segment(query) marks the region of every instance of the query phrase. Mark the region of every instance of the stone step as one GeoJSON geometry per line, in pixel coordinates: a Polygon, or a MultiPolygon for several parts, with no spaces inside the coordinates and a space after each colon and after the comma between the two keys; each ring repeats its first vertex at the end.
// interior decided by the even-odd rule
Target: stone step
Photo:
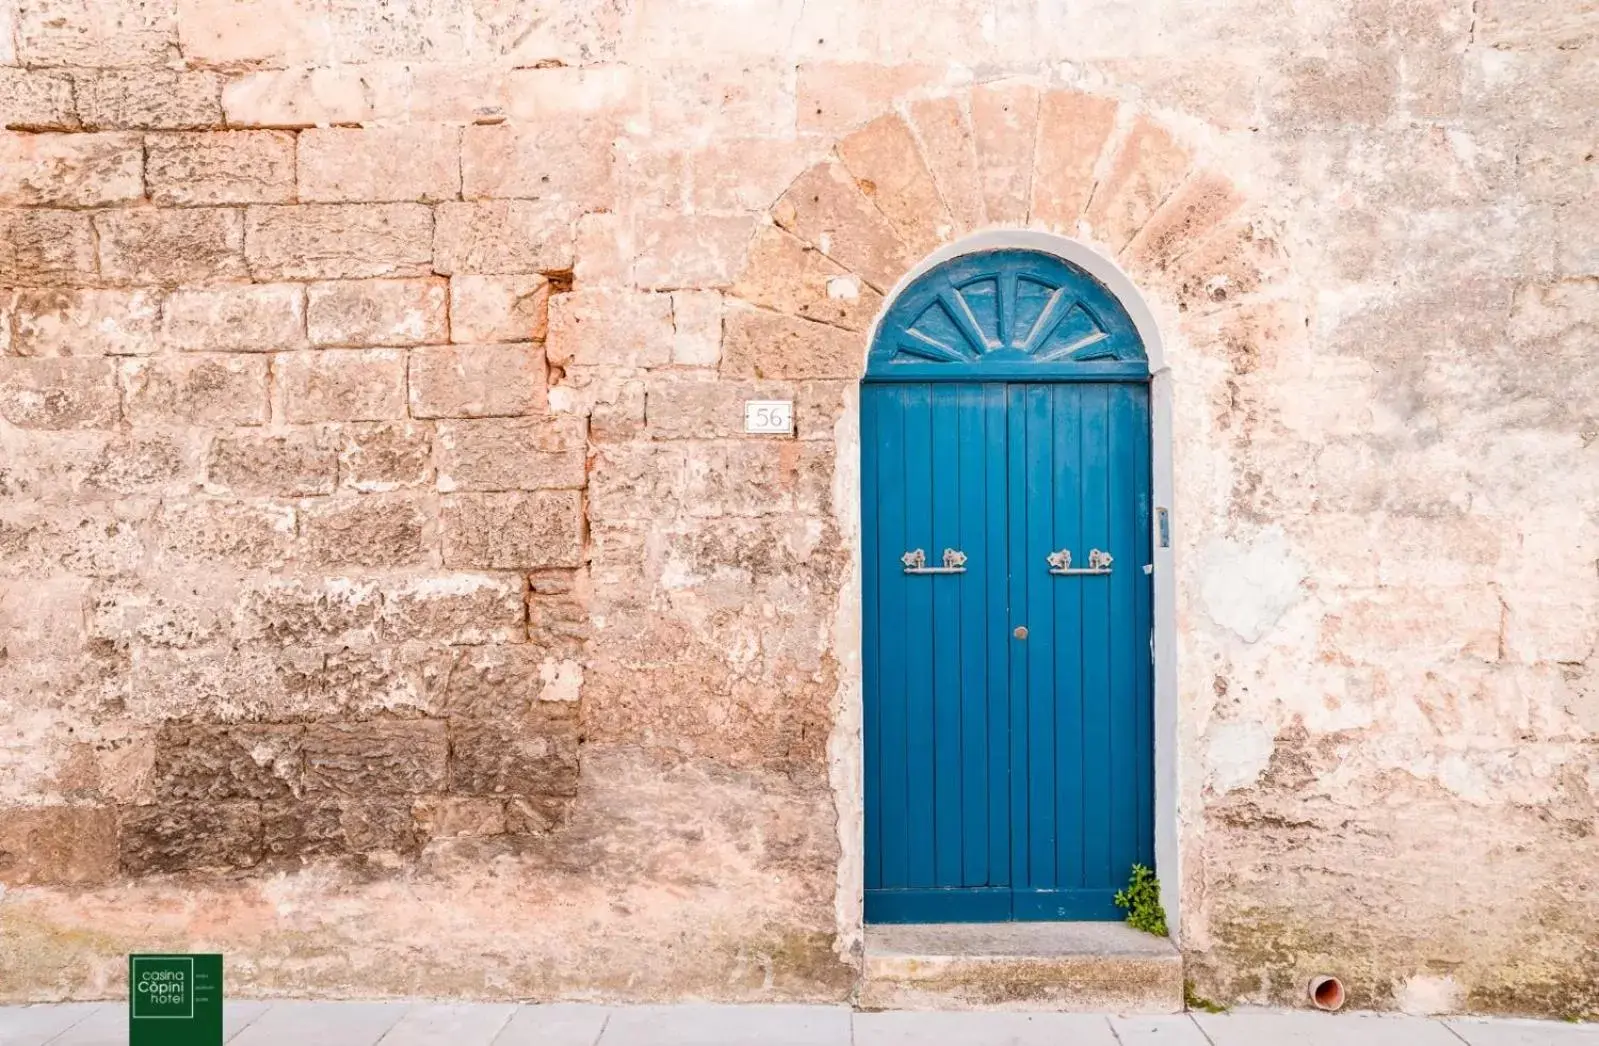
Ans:
{"type": "Polygon", "coordinates": [[[871,925],[865,931],[865,961],[858,1006],[864,1009],[1056,1011],[1137,1014],[1175,1013],[1184,1009],[1182,956],[1169,939],[1151,936],[1118,923],[1036,922],[995,924],[871,925]]]}

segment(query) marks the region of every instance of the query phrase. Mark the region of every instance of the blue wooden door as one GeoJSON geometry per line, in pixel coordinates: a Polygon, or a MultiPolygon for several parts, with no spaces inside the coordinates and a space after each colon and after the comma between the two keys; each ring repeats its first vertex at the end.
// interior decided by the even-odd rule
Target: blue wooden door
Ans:
{"type": "Polygon", "coordinates": [[[1151,679],[1150,474],[1147,363],[1125,311],[1088,275],[1048,255],[1009,250],[961,258],[922,277],[896,299],[874,343],[862,399],[866,810],[866,918],[877,923],[1117,918],[1111,899],[1135,862],[1153,864],[1151,679]]]}

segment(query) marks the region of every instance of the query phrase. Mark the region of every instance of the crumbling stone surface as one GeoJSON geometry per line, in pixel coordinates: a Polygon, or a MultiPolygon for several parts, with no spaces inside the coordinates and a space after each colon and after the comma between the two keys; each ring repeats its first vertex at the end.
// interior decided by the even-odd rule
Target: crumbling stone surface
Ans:
{"type": "Polygon", "coordinates": [[[241,992],[671,999],[847,998],[860,937],[856,384],[875,317],[914,264],[972,231],[1025,228],[1074,236],[1124,268],[1162,331],[1173,478],[1173,759],[1182,865],[1159,871],[1178,896],[1187,969],[1201,994],[1229,1002],[1297,1004],[1309,972],[1340,972],[1360,1005],[1560,1014],[1596,1011],[1594,866],[1599,598],[1593,337],[1599,320],[1592,20],[1575,6],[1512,2],[1005,5],[985,0],[902,5],[811,0],[801,9],[589,2],[372,4],[0,0],[0,885],[0,927],[30,973],[0,982],[4,1000],[98,995],[119,952],[202,936],[237,958],[241,992]],[[794,438],[745,436],[747,399],[793,400],[794,438]]]}

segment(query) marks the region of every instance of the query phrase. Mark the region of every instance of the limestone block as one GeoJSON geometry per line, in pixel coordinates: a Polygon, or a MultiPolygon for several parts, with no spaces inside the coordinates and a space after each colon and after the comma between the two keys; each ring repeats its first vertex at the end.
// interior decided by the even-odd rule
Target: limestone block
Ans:
{"type": "Polygon", "coordinates": [[[103,68],[158,66],[175,57],[176,37],[175,13],[167,4],[140,0],[40,0],[21,6],[17,26],[17,55],[21,64],[32,66],[69,66],[103,68]]]}
{"type": "Polygon", "coordinates": [[[303,287],[296,284],[243,284],[200,288],[177,288],[166,297],[162,312],[162,340],[167,347],[186,352],[270,352],[303,348],[306,344],[306,313],[303,287]]]}
{"type": "Polygon", "coordinates": [[[532,569],[580,565],[582,557],[582,496],[576,491],[542,491],[538,492],[468,493],[444,496],[442,508],[444,563],[455,568],[502,569],[532,569]]]}
{"type": "Polygon", "coordinates": [[[380,115],[373,107],[373,96],[359,68],[321,66],[312,68],[271,69],[243,75],[226,83],[222,93],[222,104],[227,123],[231,127],[292,129],[367,122],[380,115]]]}
{"type": "Polygon", "coordinates": [[[668,295],[612,290],[578,290],[551,298],[546,349],[551,364],[585,366],[644,367],[665,365],[671,361],[674,333],[672,325],[672,298],[668,295]]]}
{"type": "Polygon", "coordinates": [[[295,137],[287,132],[234,130],[230,131],[156,133],[146,136],[147,178],[152,201],[166,206],[189,206],[213,204],[282,203],[294,200],[295,137]]]}
{"type": "MultiPolygon", "coordinates": [[[[134,648],[130,692],[125,704],[130,715],[147,722],[171,719],[203,720],[216,723],[300,721],[308,717],[325,716],[340,711],[325,694],[327,656],[320,650],[227,645],[151,651],[134,648]]],[[[235,570],[239,567],[224,554],[217,558],[235,570]]]]}
{"type": "Polygon", "coordinates": [[[505,802],[499,799],[472,797],[438,797],[416,801],[414,811],[420,830],[431,838],[483,837],[503,834],[506,830],[506,815],[505,802]]]}
{"type": "Polygon", "coordinates": [[[521,418],[439,422],[436,439],[439,491],[577,489],[586,485],[586,442],[581,420],[572,418],[521,418]]]}
{"type": "Polygon", "coordinates": [[[956,226],[955,231],[962,234],[986,224],[987,220],[983,181],[978,168],[975,139],[967,112],[958,98],[943,97],[909,102],[906,108],[908,119],[921,146],[922,153],[956,226]]]}
{"type": "Polygon", "coordinates": [[[206,458],[206,482],[237,494],[294,497],[332,493],[337,482],[338,460],[336,451],[325,438],[310,430],[296,430],[291,432],[266,434],[246,431],[219,434],[212,441],[206,458]]]}
{"type": "Polygon", "coordinates": [[[249,208],[246,218],[246,251],[254,279],[350,279],[431,275],[433,225],[432,210],[421,204],[390,203],[360,205],[257,206],[249,208]]]}
{"type": "Polygon", "coordinates": [[[179,45],[185,58],[194,63],[224,66],[240,63],[298,64],[325,54],[329,29],[325,5],[309,0],[177,0],[179,45]]]}
{"type": "Polygon", "coordinates": [[[794,183],[772,211],[777,224],[868,281],[878,291],[890,288],[915,260],[881,212],[865,196],[841,164],[828,162],[813,166],[794,183]]]}
{"type": "Polygon", "coordinates": [[[299,513],[306,560],[315,565],[330,568],[415,566],[429,561],[432,544],[429,508],[407,493],[350,495],[307,502],[299,513]]]}
{"type": "Polygon", "coordinates": [[[140,137],[136,134],[114,133],[53,134],[0,131],[0,205],[88,207],[101,206],[137,200],[143,197],[143,161],[140,137]]]}
{"type": "Polygon", "coordinates": [[[758,382],[729,378],[716,381],[684,380],[650,382],[647,392],[647,412],[651,435],[657,439],[716,439],[737,437],[743,434],[744,402],[753,399],[794,399],[796,387],[791,383],[770,381],[758,382]]]}
{"type": "Polygon", "coordinates": [[[1327,57],[1305,57],[1291,62],[1267,85],[1272,88],[1266,107],[1270,118],[1286,127],[1377,126],[1389,118],[1396,110],[1399,93],[1398,59],[1391,49],[1374,46],[1359,48],[1345,48],[1327,57]]]}
{"type": "Polygon", "coordinates": [[[631,269],[634,252],[631,221],[613,213],[597,213],[581,215],[576,225],[573,270],[576,282],[587,288],[627,286],[631,281],[631,269]]]}
{"type": "Polygon", "coordinates": [[[119,834],[120,864],[123,874],[133,876],[190,871],[251,868],[260,861],[262,850],[260,805],[250,800],[209,803],[186,802],[132,807],[121,812],[119,834]]]}
{"type": "Polygon", "coordinates": [[[0,126],[15,130],[52,131],[77,129],[79,125],[73,94],[73,81],[67,74],[40,70],[0,67],[0,126]]]}
{"type": "Polygon", "coordinates": [[[511,274],[570,270],[574,262],[576,207],[543,199],[446,203],[438,206],[433,268],[440,274],[511,274]]]}
{"type": "Polygon", "coordinates": [[[460,128],[420,124],[393,127],[308,129],[298,136],[298,198],[304,202],[442,201],[458,198],[461,178],[460,128]]]}
{"type": "Polygon", "coordinates": [[[977,169],[989,221],[1011,225],[1026,223],[1030,199],[1041,92],[1034,84],[1017,81],[998,81],[973,86],[971,94],[971,120],[977,152],[977,169]]]}
{"type": "Polygon", "coordinates": [[[533,122],[568,119],[604,123],[606,127],[618,126],[629,119],[642,117],[644,106],[642,83],[633,67],[622,64],[515,68],[507,76],[508,112],[511,120],[533,122]]]}
{"type": "Polygon", "coordinates": [[[750,309],[728,311],[725,323],[723,373],[736,376],[771,379],[844,378],[859,376],[864,356],[863,338],[854,332],[796,317],[750,309]]]}
{"type": "Polygon", "coordinates": [[[1134,122],[1093,197],[1085,217],[1094,237],[1119,253],[1181,182],[1189,164],[1188,154],[1165,129],[1148,118],[1140,115],[1134,122]]]}
{"type": "Polygon", "coordinates": [[[787,136],[793,132],[794,120],[793,64],[775,57],[749,56],[733,61],[701,56],[686,56],[682,62],[655,62],[645,71],[652,133],[660,140],[699,146],[720,139],[787,136]]]}
{"type": "Polygon", "coordinates": [[[673,342],[672,363],[685,366],[714,367],[720,362],[721,354],[723,301],[718,292],[679,291],[672,294],[673,342]]]}
{"type": "MultiPolygon", "coordinates": [[[[380,640],[392,643],[426,640],[452,645],[469,645],[519,643],[526,638],[524,599],[525,584],[519,576],[456,573],[415,575],[383,587],[382,615],[377,627],[380,640]]],[[[449,680],[454,685],[454,669],[449,680]]]]}
{"type": "Polygon", "coordinates": [[[349,718],[389,717],[408,718],[437,715],[450,658],[450,651],[417,645],[396,647],[343,647],[329,651],[320,681],[319,704],[349,718]]]}
{"type": "Polygon", "coordinates": [[[341,486],[358,491],[384,491],[427,485],[432,482],[431,444],[432,430],[426,423],[394,422],[390,423],[352,424],[341,426],[338,433],[339,472],[341,486]]]}
{"type": "Polygon", "coordinates": [[[73,433],[65,438],[59,431],[28,433],[18,431],[5,445],[18,453],[19,459],[0,469],[0,479],[18,496],[71,495],[89,497],[178,493],[188,489],[200,478],[201,445],[190,433],[166,431],[73,433]]]}
{"type": "Polygon", "coordinates": [[[332,421],[381,421],[406,418],[405,386],[407,361],[404,349],[353,350],[341,349],[280,354],[273,358],[273,371],[282,400],[283,417],[291,423],[302,424],[332,421]]]}
{"type": "Polygon", "coordinates": [[[1096,164],[1114,128],[1118,106],[1115,100],[1072,90],[1055,90],[1044,93],[1040,103],[1037,152],[1032,175],[1030,221],[1066,235],[1074,235],[1093,189],[1096,164]]]}
{"type": "Polygon", "coordinates": [[[889,108],[894,99],[937,83],[944,75],[944,67],[933,63],[886,65],[873,62],[820,62],[801,65],[798,70],[797,103],[799,131],[835,135],[866,122],[889,108]]]}
{"type": "Polygon", "coordinates": [[[83,212],[27,209],[0,209],[0,284],[20,287],[41,286],[67,286],[96,282],[99,272],[94,235],[88,214],[83,212]]]}
{"type": "Polygon", "coordinates": [[[299,794],[302,787],[302,726],[248,725],[217,726],[167,722],[157,734],[155,784],[160,800],[209,802],[234,799],[276,799],[299,794]]]}
{"type": "Polygon", "coordinates": [[[468,127],[464,130],[461,146],[462,191],[465,199],[518,198],[565,203],[592,210],[608,210],[614,202],[612,150],[605,144],[610,135],[602,121],[598,127],[581,120],[544,121],[536,125],[506,124],[468,127]]]}
{"type": "Polygon", "coordinates": [[[411,415],[418,418],[465,418],[517,416],[541,411],[546,405],[546,380],[544,354],[536,344],[502,344],[494,345],[466,345],[417,349],[411,355],[409,380],[411,415]]]}
{"type": "Polygon", "coordinates": [[[446,780],[447,744],[442,721],[372,721],[361,723],[313,723],[306,728],[304,739],[306,786],[307,795],[370,798],[386,795],[404,795],[443,791],[446,780]]]}
{"type": "Polygon", "coordinates": [[[89,637],[125,649],[135,643],[157,648],[186,649],[228,638],[232,635],[234,587],[208,576],[203,584],[193,576],[173,575],[147,579],[118,578],[97,583],[85,599],[84,614],[89,637]]]}
{"type": "Polygon", "coordinates": [[[268,578],[246,582],[236,604],[237,637],[247,642],[279,647],[334,645],[349,647],[369,647],[375,642],[379,617],[383,610],[383,594],[378,583],[342,577],[325,578],[268,578]]]}
{"type": "Polygon", "coordinates": [[[484,276],[458,275],[451,278],[449,307],[450,341],[459,343],[544,341],[547,330],[547,314],[550,291],[549,280],[537,275],[484,276]]]}
{"type": "Polygon", "coordinates": [[[1203,171],[1179,188],[1155,213],[1129,244],[1126,255],[1128,263],[1137,271],[1168,268],[1179,255],[1203,239],[1238,209],[1245,201],[1228,178],[1216,172],[1203,171]]]}
{"type": "Polygon", "coordinates": [[[0,359],[0,416],[12,425],[30,429],[79,429],[110,428],[121,419],[114,360],[88,358],[62,358],[58,359],[0,359]]]}
{"type": "Polygon", "coordinates": [[[150,290],[84,290],[24,290],[17,293],[12,310],[13,334],[11,352],[24,356],[146,355],[157,350],[163,304],[161,294],[150,290]]]}
{"type": "Polygon", "coordinates": [[[125,210],[101,212],[94,216],[94,227],[98,238],[101,273],[110,280],[149,284],[213,283],[245,279],[250,275],[244,263],[244,223],[239,211],[220,208],[125,210]]]}
{"type": "Polygon", "coordinates": [[[108,807],[58,806],[0,808],[0,882],[8,886],[85,885],[109,881],[116,877],[118,865],[116,811],[108,807]]]}
{"type": "Polygon", "coordinates": [[[8,576],[46,576],[65,574],[98,578],[137,571],[143,559],[142,531],[148,523],[149,509],[136,503],[87,503],[43,510],[18,506],[0,515],[0,534],[6,538],[6,557],[0,560],[0,572],[8,576]]]}
{"type": "Polygon", "coordinates": [[[208,426],[239,425],[261,425],[270,418],[268,364],[263,358],[229,355],[191,354],[183,356],[162,356],[126,361],[121,373],[126,415],[133,425],[162,424],[208,426]]]}
{"type": "Polygon", "coordinates": [[[882,211],[906,245],[917,254],[927,253],[954,236],[954,221],[942,199],[906,122],[896,114],[882,116],[839,141],[839,155],[863,193],[882,211]]]}
{"type": "Polygon", "coordinates": [[[643,383],[638,381],[626,381],[612,384],[593,401],[590,413],[590,439],[595,442],[612,442],[636,438],[644,429],[645,392],[643,383]]]}
{"type": "Polygon", "coordinates": [[[410,280],[378,280],[344,281],[311,284],[306,290],[307,304],[306,316],[309,339],[315,346],[415,345],[447,341],[447,283],[440,278],[410,280]]]}
{"type": "Polygon", "coordinates": [[[748,265],[736,280],[730,293],[748,303],[855,331],[866,331],[882,305],[882,295],[819,251],[776,226],[762,226],[751,246],[748,265]]]}
{"type": "Polygon", "coordinates": [[[634,264],[634,277],[638,287],[659,290],[727,287],[745,266],[749,244],[755,229],[754,219],[746,216],[726,217],[705,215],[644,217],[637,226],[637,254],[634,264]]]}
{"type": "Polygon", "coordinates": [[[551,655],[541,644],[515,644],[476,647],[462,651],[453,666],[445,696],[445,710],[451,717],[517,723],[529,714],[538,700],[542,685],[540,670],[543,663],[551,655]]]}
{"type": "Polygon", "coordinates": [[[72,79],[79,116],[84,127],[93,130],[195,130],[221,127],[223,122],[221,102],[222,77],[213,72],[142,69],[137,71],[101,70],[74,74],[72,79]]]}
{"type": "Polygon", "coordinates": [[[267,504],[252,504],[206,499],[163,504],[154,522],[157,552],[167,561],[178,564],[224,564],[233,569],[281,566],[290,556],[295,546],[296,518],[294,510],[286,506],[267,504]]]}
{"type": "Polygon", "coordinates": [[[576,793],[578,773],[577,723],[575,716],[545,711],[516,721],[453,719],[450,724],[450,790],[459,794],[572,796],[576,793]]]}
{"type": "Polygon", "coordinates": [[[690,187],[689,201],[694,209],[712,212],[765,212],[802,171],[823,156],[821,141],[807,137],[796,139],[784,137],[718,137],[688,152],[685,158],[689,169],[690,187]]]}
{"type": "Polygon", "coordinates": [[[1286,273],[1286,258],[1271,228],[1257,216],[1234,218],[1172,263],[1166,275],[1178,301],[1187,308],[1200,309],[1221,307],[1254,293],[1286,273]]]}

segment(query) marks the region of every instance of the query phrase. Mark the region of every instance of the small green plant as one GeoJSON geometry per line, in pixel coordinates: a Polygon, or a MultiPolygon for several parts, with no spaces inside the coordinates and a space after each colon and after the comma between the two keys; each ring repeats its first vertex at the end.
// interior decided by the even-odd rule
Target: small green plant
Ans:
{"type": "Polygon", "coordinates": [[[1191,980],[1184,980],[1184,1000],[1185,1008],[1190,1011],[1201,1011],[1214,1014],[1227,1012],[1227,1007],[1198,994],[1191,980]]]}
{"type": "Polygon", "coordinates": [[[1116,893],[1113,899],[1115,905],[1127,911],[1126,922],[1132,927],[1157,936],[1168,936],[1168,931],[1165,914],[1159,898],[1159,884],[1155,873],[1145,866],[1134,864],[1127,888],[1116,893]]]}

